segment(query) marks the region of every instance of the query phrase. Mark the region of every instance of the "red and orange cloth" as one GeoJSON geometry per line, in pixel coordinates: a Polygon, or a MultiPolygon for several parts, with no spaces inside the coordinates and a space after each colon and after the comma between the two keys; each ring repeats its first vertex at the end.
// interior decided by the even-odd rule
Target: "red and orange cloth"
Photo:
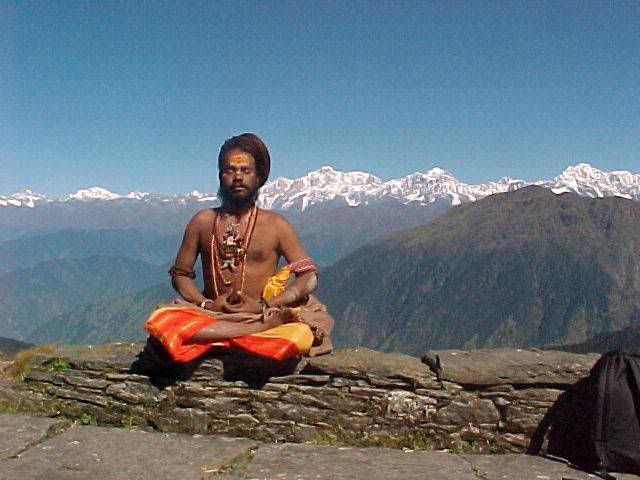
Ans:
{"type": "MultiPolygon", "coordinates": [[[[251,354],[261,356],[280,361],[300,356],[310,351],[314,340],[314,336],[309,326],[303,322],[288,323],[260,333],[237,337],[209,344],[192,344],[187,341],[199,331],[221,320],[241,321],[247,323],[261,320],[262,314],[227,314],[207,311],[189,303],[175,303],[177,304],[159,306],[147,319],[145,327],[149,334],[161,342],[174,362],[187,362],[197,358],[214,348],[236,348],[251,354]]],[[[281,268],[274,276],[270,277],[263,291],[263,298],[268,301],[283,291],[291,274],[299,274],[317,270],[311,259],[304,259],[281,268]]],[[[312,314],[325,310],[321,304],[312,305],[300,307],[299,314],[304,316],[307,311],[312,314]]]]}

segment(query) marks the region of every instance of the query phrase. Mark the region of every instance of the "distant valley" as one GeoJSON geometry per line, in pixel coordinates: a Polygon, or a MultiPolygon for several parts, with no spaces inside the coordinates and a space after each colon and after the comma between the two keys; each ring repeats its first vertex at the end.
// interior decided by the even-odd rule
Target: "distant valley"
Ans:
{"type": "Polygon", "coordinates": [[[170,264],[180,243],[181,232],[177,231],[167,235],[138,230],[133,228],[123,229],[82,230],[66,228],[55,232],[0,242],[0,274],[21,269],[30,268],[43,262],[65,259],[77,259],[95,256],[108,256],[133,258],[155,265],[170,264]]]}
{"type": "Polygon", "coordinates": [[[594,352],[601,353],[605,353],[612,350],[627,350],[625,351],[640,353],[640,325],[635,324],[621,330],[610,332],[606,332],[600,333],[580,343],[564,345],[551,345],[546,348],[552,349],[559,349],[575,353],[589,353],[594,352]]]}

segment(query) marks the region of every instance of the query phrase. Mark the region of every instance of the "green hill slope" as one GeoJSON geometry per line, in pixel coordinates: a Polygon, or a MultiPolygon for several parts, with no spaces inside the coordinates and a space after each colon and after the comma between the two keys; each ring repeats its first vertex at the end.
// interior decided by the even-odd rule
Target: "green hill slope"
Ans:
{"type": "Polygon", "coordinates": [[[619,330],[631,324],[640,323],[640,204],[619,198],[587,199],[570,194],[558,195],[538,187],[528,187],[515,192],[491,196],[477,202],[454,208],[428,225],[399,233],[361,248],[326,270],[321,278],[320,295],[336,318],[335,340],[337,345],[361,345],[379,349],[419,354],[430,348],[465,348],[511,346],[540,346],[551,343],[577,343],[604,331],[619,330]]]}
{"type": "Polygon", "coordinates": [[[120,341],[134,341],[146,338],[146,334],[142,328],[144,321],[155,306],[162,303],[167,303],[178,295],[170,286],[170,282],[166,280],[145,290],[111,300],[102,301],[83,306],[73,312],[60,315],[50,320],[30,336],[35,343],[46,343],[55,342],[69,344],[96,344],[120,341]]]}
{"type": "Polygon", "coordinates": [[[30,332],[37,331],[40,326],[52,318],[87,303],[118,297],[147,288],[167,276],[165,267],[127,258],[117,257],[96,256],[82,259],[66,259],[40,263],[34,267],[7,273],[0,275],[0,335],[14,338],[30,340],[30,332]]]}

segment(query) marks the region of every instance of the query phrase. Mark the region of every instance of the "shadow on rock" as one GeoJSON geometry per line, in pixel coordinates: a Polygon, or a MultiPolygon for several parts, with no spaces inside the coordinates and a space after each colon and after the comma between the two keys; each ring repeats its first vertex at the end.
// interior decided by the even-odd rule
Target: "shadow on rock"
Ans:
{"type": "Polygon", "coordinates": [[[220,353],[213,357],[221,361],[223,365],[223,378],[227,381],[242,381],[254,388],[259,388],[269,381],[270,377],[277,377],[289,375],[295,372],[300,360],[295,358],[283,361],[277,361],[261,357],[248,355],[238,351],[220,353]]]}
{"type": "Polygon", "coordinates": [[[130,373],[147,376],[155,387],[162,389],[174,385],[179,381],[216,379],[232,382],[241,381],[253,387],[258,388],[268,382],[271,377],[290,375],[295,372],[300,360],[294,359],[283,361],[277,361],[261,357],[253,356],[237,350],[231,350],[217,351],[190,362],[173,362],[163,347],[155,338],[149,337],[143,351],[138,354],[136,359],[131,366],[130,373]]]}

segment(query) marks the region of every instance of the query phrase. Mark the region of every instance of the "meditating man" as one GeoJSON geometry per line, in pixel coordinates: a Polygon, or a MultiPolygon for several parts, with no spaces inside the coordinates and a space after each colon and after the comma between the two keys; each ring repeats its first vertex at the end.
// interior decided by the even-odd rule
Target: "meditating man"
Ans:
{"type": "Polygon", "coordinates": [[[199,211],[189,222],[174,264],[169,271],[174,287],[186,302],[161,307],[152,313],[145,326],[152,336],[161,342],[174,361],[190,361],[215,347],[240,349],[251,353],[281,360],[303,354],[313,356],[331,352],[332,346],[329,336],[333,327],[333,319],[311,294],[317,286],[317,271],[291,225],[279,214],[256,207],[259,190],[267,180],[270,168],[270,155],[264,143],[254,134],[247,133],[228,139],[221,148],[218,158],[221,207],[199,211]],[[194,265],[198,255],[201,257],[205,290],[199,291],[194,281],[194,265]],[[280,257],[284,257],[287,265],[276,272],[280,257]],[[288,281],[290,275],[295,275],[294,281],[288,281]]]}

